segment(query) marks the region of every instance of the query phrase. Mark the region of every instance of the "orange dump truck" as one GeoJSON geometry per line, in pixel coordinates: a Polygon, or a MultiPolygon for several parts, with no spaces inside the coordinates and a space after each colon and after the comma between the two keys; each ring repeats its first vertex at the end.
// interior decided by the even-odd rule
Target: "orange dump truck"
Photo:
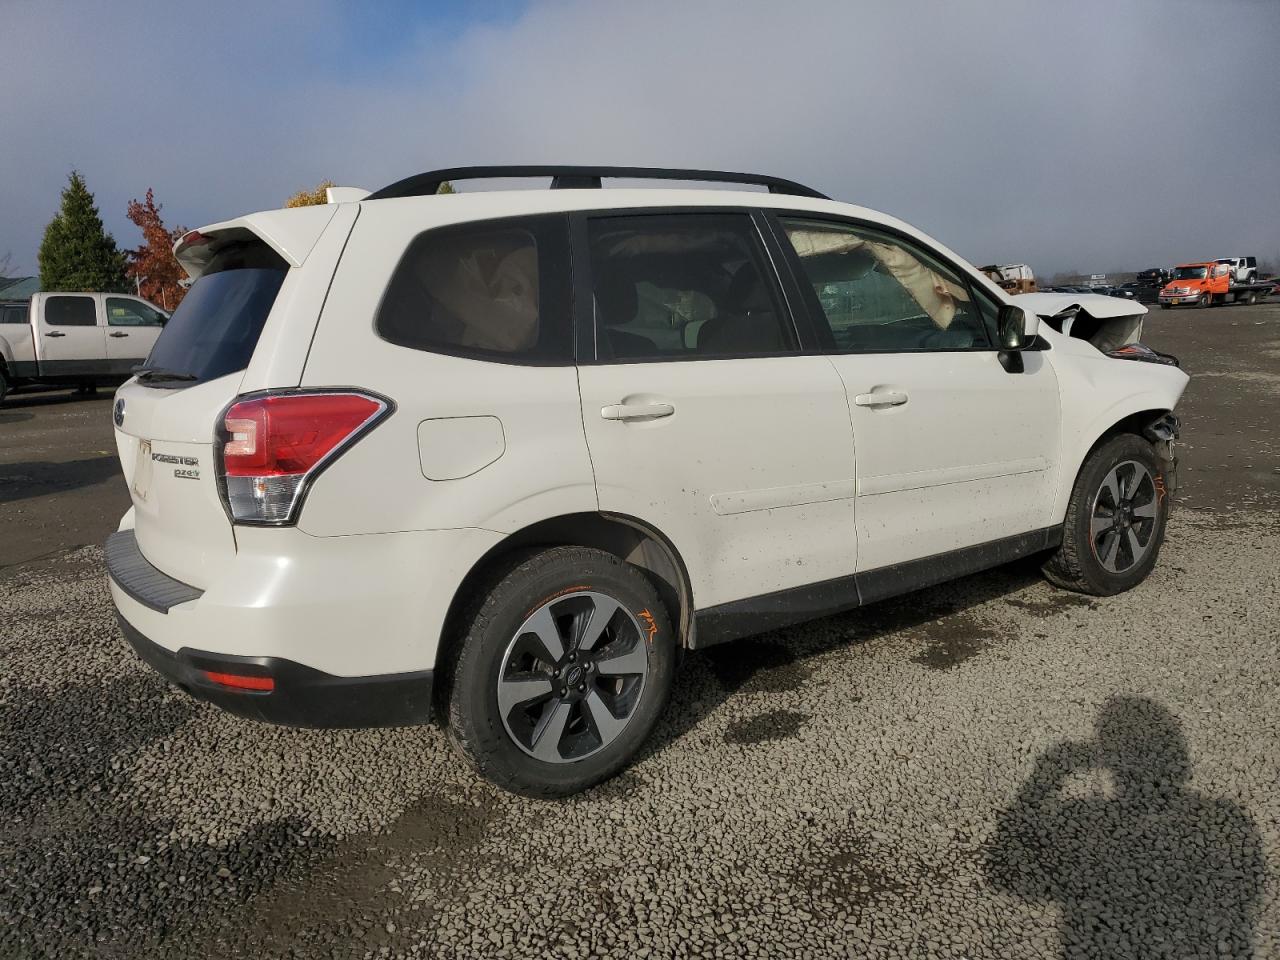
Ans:
{"type": "Polygon", "coordinates": [[[1194,305],[1205,307],[1243,300],[1251,304],[1268,295],[1273,287],[1271,283],[1235,283],[1230,263],[1214,261],[1184,263],[1174,269],[1172,277],[1159,293],[1159,305],[1164,309],[1182,305],[1194,305]]]}

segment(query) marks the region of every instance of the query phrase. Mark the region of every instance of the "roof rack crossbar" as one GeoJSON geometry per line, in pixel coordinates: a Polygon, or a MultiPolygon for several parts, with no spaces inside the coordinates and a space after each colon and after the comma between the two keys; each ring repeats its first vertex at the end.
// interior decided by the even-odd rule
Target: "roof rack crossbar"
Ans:
{"type": "Polygon", "coordinates": [[[402,197],[435,195],[443,182],[497,178],[523,178],[550,177],[552,189],[600,188],[602,178],[700,181],[749,185],[766,187],[770,193],[825,199],[830,199],[816,190],[790,180],[764,175],[709,170],[647,167],[573,166],[539,165],[535,166],[475,166],[450,168],[426,172],[404,179],[376,191],[368,196],[368,200],[402,197]]]}

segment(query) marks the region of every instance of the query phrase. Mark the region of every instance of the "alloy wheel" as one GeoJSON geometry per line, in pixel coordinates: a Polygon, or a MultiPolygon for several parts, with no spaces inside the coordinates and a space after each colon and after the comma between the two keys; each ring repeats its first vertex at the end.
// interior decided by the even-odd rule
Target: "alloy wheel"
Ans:
{"type": "Polygon", "coordinates": [[[500,714],[507,733],[522,751],[540,761],[563,764],[586,758],[610,744],[620,735],[637,710],[649,671],[648,650],[644,632],[633,614],[619,601],[596,591],[579,591],[551,599],[538,606],[515,633],[500,663],[496,692],[500,714]]]}
{"type": "Polygon", "coordinates": [[[1095,556],[1104,569],[1114,574],[1124,573],[1142,561],[1154,545],[1159,505],[1159,494],[1155,481],[1147,467],[1136,461],[1128,460],[1116,465],[1108,472],[1094,498],[1091,515],[1091,543],[1095,556]]]}

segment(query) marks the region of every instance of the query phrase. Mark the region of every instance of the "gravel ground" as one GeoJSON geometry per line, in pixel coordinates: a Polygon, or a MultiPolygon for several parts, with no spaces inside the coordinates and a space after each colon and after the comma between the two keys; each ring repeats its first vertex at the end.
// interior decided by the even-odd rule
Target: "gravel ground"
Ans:
{"type": "MultiPolygon", "coordinates": [[[[285,730],[236,719],[170,690],[133,658],[116,632],[97,547],[47,541],[46,557],[0,569],[0,956],[247,957],[741,956],[836,957],[1280,956],[1280,753],[1280,518],[1275,448],[1280,422],[1280,307],[1202,313],[1153,316],[1147,339],[1202,373],[1187,396],[1186,490],[1155,575],[1131,594],[1097,601],[1052,589],[1026,567],[1012,566],[864,610],[687,657],[667,717],[639,763],[611,783],[567,802],[535,802],[504,795],[473,779],[436,729],[335,732],[285,730]]],[[[22,494],[27,508],[56,516],[59,492],[22,494]]],[[[116,480],[71,485],[112,504],[116,480]]]]}

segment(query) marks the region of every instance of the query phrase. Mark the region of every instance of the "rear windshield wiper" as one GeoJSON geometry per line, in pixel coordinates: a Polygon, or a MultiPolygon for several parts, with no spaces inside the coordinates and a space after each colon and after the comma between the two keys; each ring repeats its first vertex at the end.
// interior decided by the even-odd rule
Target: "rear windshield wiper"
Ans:
{"type": "Polygon", "coordinates": [[[159,367],[142,367],[135,370],[138,380],[143,382],[156,381],[194,381],[198,379],[196,375],[184,372],[170,370],[159,367]]]}

